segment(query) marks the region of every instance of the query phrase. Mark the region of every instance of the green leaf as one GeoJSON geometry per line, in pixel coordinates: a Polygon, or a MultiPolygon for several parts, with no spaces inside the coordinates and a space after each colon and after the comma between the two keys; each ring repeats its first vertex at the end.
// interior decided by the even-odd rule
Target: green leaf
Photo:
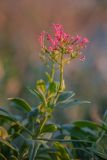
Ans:
{"type": "MultiPolygon", "coordinates": [[[[103,153],[104,155],[105,153],[107,157],[107,143],[104,142],[107,142],[107,134],[103,131],[104,132],[101,131],[98,137],[97,141],[95,145],[95,150],[96,148],[98,152],[99,151],[103,153]]],[[[93,147],[94,147],[94,146],[93,145],[93,147]]]]}
{"type": "Polygon", "coordinates": [[[71,159],[66,149],[66,147],[64,147],[61,143],[57,142],[55,142],[54,145],[57,150],[58,157],[62,160],[71,160],[71,159]]]}
{"type": "Polygon", "coordinates": [[[12,117],[12,115],[6,110],[2,108],[0,108],[0,113],[4,115],[6,115],[12,117]]]}
{"type": "Polygon", "coordinates": [[[51,132],[55,132],[57,129],[56,125],[52,124],[47,124],[43,127],[42,132],[42,133],[51,132]]]}
{"type": "Polygon", "coordinates": [[[73,91],[63,91],[65,92],[61,93],[57,101],[59,102],[57,103],[65,103],[72,98],[75,94],[73,91]]]}
{"type": "Polygon", "coordinates": [[[4,144],[5,145],[11,149],[17,152],[17,151],[9,142],[4,140],[0,138],[0,143],[4,144]]]}
{"type": "Polygon", "coordinates": [[[35,96],[37,96],[46,106],[46,100],[44,95],[36,90],[37,89],[32,89],[28,88],[28,89],[30,92],[31,93],[35,96]]]}
{"type": "Polygon", "coordinates": [[[16,119],[16,117],[15,117],[7,111],[1,108],[0,109],[0,118],[4,119],[5,120],[9,120],[14,122],[18,121],[16,119]]]}
{"type": "Polygon", "coordinates": [[[13,119],[7,116],[3,115],[0,114],[0,119],[3,119],[9,121],[7,120],[11,121],[15,121],[13,119]]]}
{"type": "Polygon", "coordinates": [[[107,155],[99,151],[97,151],[97,150],[92,148],[92,152],[94,152],[96,156],[99,156],[97,157],[104,159],[102,160],[107,160],[107,155]]]}
{"type": "Polygon", "coordinates": [[[25,130],[28,134],[32,135],[30,131],[24,126],[23,126],[21,122],[16,119],[17,118],[13,116],[4,110],[2,109],[2,112],[4,111],[4,113],[1,113],[0,114],[0,118],[6,120],[11,121],[15,123],[19,126],[20,126],[21,129],[25,130]],[[6,115],[6,113],[7,113],[7,114],[6,115]]]}
{"type": "Polygon", "coordinates": [[[1,152],[0,154],[0,159],[3,160],[7,160],[7,159],[1,152]]]}
{"type": "Polygon", "coordinates": [[[45,72],[45,74],[47,78],[48,82],[52,82],[50,81],[52,80],[50,74],[47,72],[45,72]]]}
{"type": "Polygon", "coordinates": [[[38,80],[36,85],[37,89],[38,90],[43,93],[47,92],[46,91],[46,86],[45,81],[41,79],[42,80],[38,80]]]}
{"type": "Polygon", "coordinates": [[[8,133],[6,129],[4,127],[0,126],[0,138],[1,138],[5,140],[9,137],[8,133]]]}
{"type": "Polygon", "coordinates": [[[50,83],[49,88],[50,93],[56,93],[57,90],[59,85],[58,82],[54,82],[54,81],[50,83]]]}
{"type": "Polygon", "coordinates": [[[90,121],[84,121],[84,120],[83,121],[76,121],[72,123],[75,124],[76,126],[78,126],[78,127],[83,127],[86,128],[87,127],[87,128],[90,128],[94,130],[102,129],[102,130],[107,132],[107,128],[104,123],[102,122],[102,124],[99,124],[94,122],[90,122],[90,121]],[[103,125],[102,125],[103,124],[103,125]]]}
{"type": "Polygon", "coordinates": [[[71,124],[67,125],[62,125],[62,132],[66,137],[66,135],[70,135],[72,137],[70,138],[74,138],[81,139],[90,140],[94,142],[96,142],[96,141],[98,137],[98,133],[101,128],[101,125],[97,125],[95,122],[85,121],[75,121],[70,125],[71,124]]]}
{"type": "Polygon", "coordinates": [[[31,107],[24,99],[20,98],[9,98],[7,99],[13,102],[17,105],[24,109],[24,110],[29,112],[30,111],[33,109],[31,107]]]}
{"type": "MultiPolygon", "coordinates": [[[[91,143],[97,142],[96,141],[98,137],[97,132],[95,130],[87,129],[77,127],[73,127],[75,128],[72,128],[70,133],[71,135],[71,139],[74,139],[72,138],[76,139],[75,138],[81,140],[82,139],[84,144],[88,144],[87,140],[88,141],[91,141],[91,143]]],[[[79,143],[78,141],[76,142],[80,144],[81,143],[82,145],[82,141],[79,143]]]]}
{"type": "Polygon", "coordinates": [[[103,117],[103,121],[106,122],[107,122],[107,110],[106,110],[103,117]]]}
{"type": "Polygon", "coordinates": [[[58,103],[57,102],[56,107],[62,108],[60,109],[64,109],[68,108],[82,104],[86,104],[91,102],[87,101],[82,101],[75,99],[71,99],[67,101],[66,101],[63,103],[58,103]]]}
{"type": "Polygon", "coordinates": [[[45,155],[46,154],[42,155],[41,155],[37,157],[38,159],[39,160],[50,160],[50,157],[45,155]]]}
{"type": "Polygon", "coordinates": [[[11,160],[18,160],[18,158],[16,156],[12,155],[11,158],[11,160]]]}
{"type": "Polygon", "coordinates": [[[39,109],[37,108],[35,109],[30,112],[29,113],[28,115],[29,119],[36,118],[37,118],[37,117],[39,114],[39,109]]]}
{"type": "Polygon", "coordinates": [[[77,121],[73,122],[74,125],[81,128],[90,128],[94,130],[98,130],[99,126],[100,127],[102,126],[94,122],[83,120],[81,121],[77,121]]]}

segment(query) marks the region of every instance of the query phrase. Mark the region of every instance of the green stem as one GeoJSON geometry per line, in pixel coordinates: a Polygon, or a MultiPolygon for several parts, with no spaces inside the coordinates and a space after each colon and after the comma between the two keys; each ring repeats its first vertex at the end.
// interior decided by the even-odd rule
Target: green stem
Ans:
{"type": "Polygon", "coordinates": [[[36,137],[38,137],[40,135],[43,128],[48,119],[47,115],[45,115],[40,124],[40,127],[37,132],[35,136],[36,137]]]}
{"type": "MultiPolygon", "coordinates": [[[[32,150],[31,151],[29,160],[35,160],[35,159],[37,155],[38,150],[41,144],[41,142],[33,142],[32,146],[32,150]]],[[[37,132],[35,136],[36,137],[38,138],[42,131],[42,130],[48,119],[48,117],[49,116],[45,115],[40,124],[40,127],[37,132]]]]}
{"type": "Polygon", "coordinates": [[[60,67],[59,71],[60,69],[60,82],[58,90],[55,97],[54,104],[54,106],[58,98],[60,93],[63,89],[64,82],[63,77],[64,70],[63,65],[63,54],[61,53],[60,67]]]}
{"type": "Polygon", "coordinates": [[[65,143],[78,142],[88,143],[92,144],[93,142],[94,141],[84,140],[76,139],[78,140],[74,139],[69,140],[61,139],[54,139],[50,138],[52,139],[44,138],[40,138],[33,140],[36,141],[42,141],[55,142],[57,142],[55,141],[65,143]]]}
{"type": "Polygon", "coordinates": [[[32,133],[24,126],[19,122],[15,122],[15,123],[28,133],[31,137],[32,135],[32,133]]]}
{"type": "Polygon", "coordinates": [[[63,71],[64,73],[63,68],[63,55],[62,53],[61,58],[60,71],[60,80],[59,93],[63,88],[63,71]]]}
{"type": "Polygon", "coordinates": [[[41,122],[40,126],[41,126],[39,130],[39,133],[37,134],[41,134],[42,130],[48,119],[48,116],[46,114],[41,122]]]}
{"type": "Polygon", "coordinates": [[[52,64],[51,77],[51,78],[53,82],[55,71],[55,65],[53,61],[52,64]]]}
{"type": "Polygon", "coordinates": [[[38,150],[41,144],[41,142],[33,142],[32,147],[32,149],[30,155],[29,160],[35,160],[38,150]]]}

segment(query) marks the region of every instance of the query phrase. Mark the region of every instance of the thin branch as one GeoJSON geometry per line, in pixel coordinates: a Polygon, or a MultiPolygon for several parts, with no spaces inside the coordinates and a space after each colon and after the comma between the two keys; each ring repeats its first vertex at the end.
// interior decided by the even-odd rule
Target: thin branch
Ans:
{"type": "Polygon", "coordinates": [[[64,143],[69,142],[69,143],[72,142],[82,142],[86,143],[84,142],[90,143],[94,143],[92,141],[82,140],[69,140],[59,139],[55,139],[41,138],[36,138],[38,139],[34,139],[34,141],[43,141],[56,142],[54,141],[62,142],[66,142],[64,143]]]}

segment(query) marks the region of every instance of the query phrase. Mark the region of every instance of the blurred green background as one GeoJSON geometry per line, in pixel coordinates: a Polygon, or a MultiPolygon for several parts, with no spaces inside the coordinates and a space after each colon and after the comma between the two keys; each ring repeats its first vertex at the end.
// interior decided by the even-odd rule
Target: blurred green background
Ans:
{"type": "Polygon", "coordinates": [[[45,69],[39,58],[40,47],[39,46],[38,39],[39,33],[43,30],[49,31],[52,23],[59,23],[64,25],[65,31],[73,35],[79,34],[86,37],[91,41],[84,53],[88,59],[84,62],[82,62],[75,60],[65,68],[65,77],[67,88],[76,92],[76,97],[83,99],[88,100],[92,102],[90,105],[86,105],[63,111],[57,111],[55,115],[58,122],[59,121],[66,122],[75,119],[79,119],[84,118],[99,121],[103,113],[107,107],[107,0],[41,0],[0,0],[0,105],[3,106],[7,104],[7,98],[16,96],[21,97],[26,99],[34,105],[36,102],[35,98],[30,95],[25,88],[25,86],[29,86],[33,87],[35,85],[35,81],[43,76],[45,69]]]}

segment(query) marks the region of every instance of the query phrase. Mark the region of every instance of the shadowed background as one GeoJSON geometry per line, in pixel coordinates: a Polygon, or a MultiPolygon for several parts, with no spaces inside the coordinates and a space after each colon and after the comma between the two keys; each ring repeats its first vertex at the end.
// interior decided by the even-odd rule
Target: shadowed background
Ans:
{"type": "Polygon", "coordinates": [[[74,90],[77,98],[88,100],[92,102],[90,105],[86,105],[78,107],[63,111],[57,111],[57,113],[55,114],[57,121],[66,122],[73,119],[78,119],[82,118],[91,119],[97,121],[101,118],[102,114],[107,108],[107,0],[53,0],[25,0],[21,1],[11,0],[0,0],[0,106],[6,105],[7,101],[7,97],[13,97],[18,96],[26,99],[34,105],[37,103],[34,97],[32,98],[25,88],[25,86],[35,87],[35,81],[43,76],[45,69],[43,65],[40,61],[39,56],[40,47],[38,41],[39,33],[43,30],[49,31],[52,23],[58,23],[63,24],[66,32],[73,35],[79,34],[89,39],[90,43],[87,48],[84,52],[86,55],[87,59],[84,63],[77,60],[75,60],[70,64],[66,66],[65,71],[65,79],[67,86],[68,90],[74,90]],[[59,116],[61,112],[62,117],[59,116]]]}

